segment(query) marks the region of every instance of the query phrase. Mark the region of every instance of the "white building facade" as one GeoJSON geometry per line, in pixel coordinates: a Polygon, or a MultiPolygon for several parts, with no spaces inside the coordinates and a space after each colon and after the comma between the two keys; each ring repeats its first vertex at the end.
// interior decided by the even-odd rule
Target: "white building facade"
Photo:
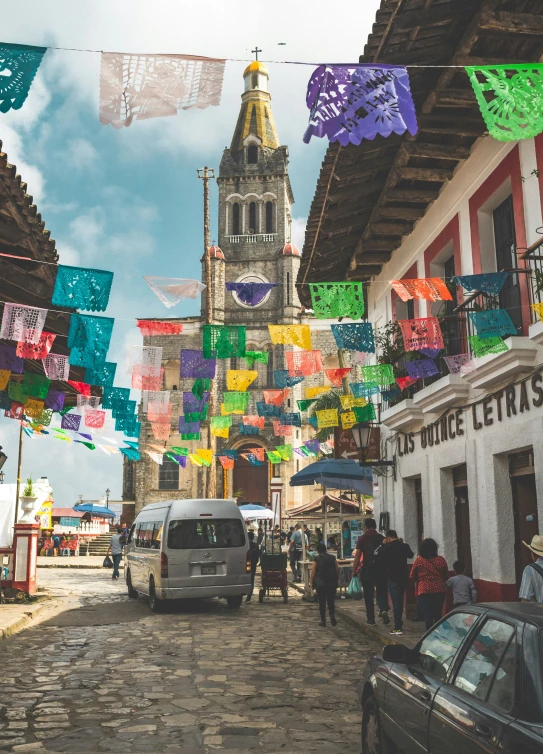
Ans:
{"type": "MultiPolygon", "coordinates": [[[[435,201],[368,286],[368,318],[376,328],[382,328],[388,321],[440,315],[442,326],[447,335],[444,356],[469,352],[470,311],[490,308],[489,299],[481,294],[469,302],[469,295],[452,282],[452,276],[511,270],[496,304],[509,312],[518,334],[505,339],[509,350],[474,359],[475,369],[466,375],[450,374],[439,356],[440,374],[428,380],[420,379],[391,403],[382,405],[382,442],[388,459],[395,455],[397,472],[380,478],[375,513],[387,513],[391,526],[415,548],[422,538],[433,537],[450,566],[461,558],[477,584],[480,600],[516,600],[519,580],[531,553],[522,545],[543,527],[543,327],[531,305],[541,301],[543,281],[543,246],[524,257],[525,251],[543,235],[543,135],[531,140],[503,144],[487,136],[477,140],[468,159],[460,164],[435,201]],[[444,277],[455,300],[446,303],[423,300],[401,301],[389,283],[392,279],[444,277]]],[[[395,365],[397,374],[402,374],[401,363],[395,365]]]]}

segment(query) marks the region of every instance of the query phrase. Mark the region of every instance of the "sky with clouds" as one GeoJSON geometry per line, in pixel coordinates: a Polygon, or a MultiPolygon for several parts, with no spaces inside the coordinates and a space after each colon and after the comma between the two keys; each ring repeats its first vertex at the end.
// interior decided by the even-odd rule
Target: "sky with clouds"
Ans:
{"type": "MultiPolygon", "coordinates": [[[[206,165],[218,169],[223,147],[229,146],[240,105],[243,71],[256,43],[263,50],[260,59],[314,62],[357,62],[372,25],[380,0],[365,0],[349,7],[348,19],[331,13],[324,1],[277,0],[271,4],[216,0],[194,3],[177,0],[95,0],[85,3],[69,0],[19,0],[2,13],[1,41],[55,47],[143,53],[181,53],[242,60],[227,63],[221,106],[181,112],[178,116],[141,121],[118,130],[100,125],[98,118],[100,54],[48,49],[26,103],[20,111],[0,115],[0,139],[10,162],[16,165],[57,245],[61,263],[114,270],[115,276],[107,315],[116,319],[108,360],[119,362],[117,385],[129,385],[123,373],[125,344],[142,342],[133,320],[137,317],[186,316],[199,314],[199,301],[187,301],[167,311],[146,285],[142,276],[199,277],[202,251],[202,189],[196,170],[206,165]]],[[[268,64],[272,105],[280,142],[289,146],[291,183],[295,194],[293,241],[301,249],[308,212],[326,145],[316,138],[307,146],[301,141],[307,122],[305,92],[311,66],[268,64]]],[[[109,457],[100,452],[46,438],[25,441],[23,475],[48,476],[55,493],[56,505],[71,506],[81,493],[85,499],[98,499],[109,486],[112,499],[120,499],[122,483],[121,455],[109,457]]],[[[6,482],[15,482],[18,427],[14,421],[0,421],[0,441],[9,457],[5,467],[6,482]]],[[[216,188],[212,189],[212,238],[216,233],[216,188]]]]}

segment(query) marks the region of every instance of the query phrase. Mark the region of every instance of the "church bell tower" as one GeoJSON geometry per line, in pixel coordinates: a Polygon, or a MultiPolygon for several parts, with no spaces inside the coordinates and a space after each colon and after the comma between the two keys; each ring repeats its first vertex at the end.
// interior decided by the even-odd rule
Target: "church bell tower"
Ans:
{"type": "MultiPolygon", "coordinates": [[[[241,106],[230,147],[224,150],[218,178],[219,194],[219,216],[218,245],[224,267],[224,282],[262,282],[278,283],[257,307],[249,307],[238,299],[235,293],[224,291],[224,287],[214,286],[215,310],[224,314],[224,324],[245,324],[249,326],[297,322],[300,305],[295,285],[300,259],[299,252],[291,242],[292,206],[294,200],[288,174],[288,147],[280,145],[272,112],[268,70],[264,64],[256,60],[244,70],[244,90],[241,96],[241,106]]],[[[213,267],[217,268],[218,262],[215,256],[213,267]]]]}

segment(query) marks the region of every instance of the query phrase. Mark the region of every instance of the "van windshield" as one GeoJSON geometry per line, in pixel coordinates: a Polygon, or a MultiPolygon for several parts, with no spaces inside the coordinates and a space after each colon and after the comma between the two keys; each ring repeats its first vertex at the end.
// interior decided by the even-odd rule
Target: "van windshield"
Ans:
{"type": "Polygon", "coordinates": [[[196,549],[229,548],[241,547],[245,545],[245,536],[242,523],[239,519],[215,519],[204,521],[200,519],[194,520],[183,519],[169,521],[167,544],[169,549],[196,549]]]}

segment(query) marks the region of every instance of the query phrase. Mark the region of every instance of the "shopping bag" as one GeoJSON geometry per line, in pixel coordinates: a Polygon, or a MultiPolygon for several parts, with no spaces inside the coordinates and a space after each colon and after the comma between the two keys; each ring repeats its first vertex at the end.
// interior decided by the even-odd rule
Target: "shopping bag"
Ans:
{"type": "Polygon", "coordinates": [[[106,555],[103,562],[103,567],[106,568],[111,568],[113,567],[113,563],[109,555],[106,555]]]}
{"type": "Polygon", "coordinates": [[[347,594],[352,598],[356,599],[360,599],[362,596],[362,590],[360,582],[357,576],[353,575],[350,582],[347,590],[347,594]]]}

